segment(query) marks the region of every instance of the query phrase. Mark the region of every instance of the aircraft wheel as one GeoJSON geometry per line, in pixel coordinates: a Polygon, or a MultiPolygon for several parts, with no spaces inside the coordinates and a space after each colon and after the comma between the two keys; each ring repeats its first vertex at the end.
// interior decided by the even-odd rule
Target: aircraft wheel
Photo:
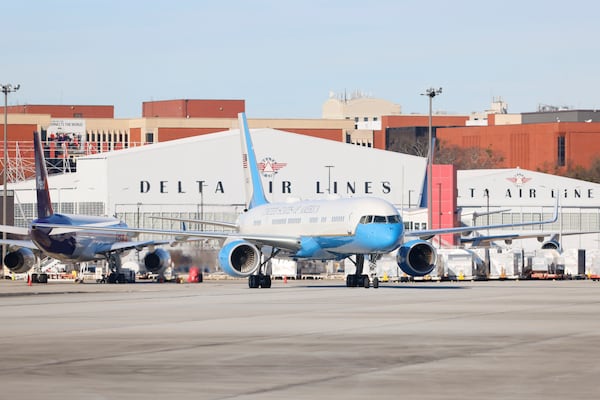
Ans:
{"type": "Polygon", "coordinates": [[[249,288],[257,288],[259,287],[260,279],[257,275],[252,275],[248,277],[248,280],[249,288]]]}
{"type": "Polygon", "coordinates": [[[46,273],[43,273],[39,274],[37,279],[39,283],[47,283],[48,281],[48,275],[46,273]]]}
{"type": "Polygon", "coordinates": [[[363,287],[368,289],[370,286],[370,281],[368,276],[364,275],[360,278],[362,278],[362,281],[363,287]]]}
{"type": "Polygon", "coordinates": [[[354,287],[358,286],[358,277],[354,274],[349,274],[346,279],[346,286],[349,287],[354,287]]]}
{"type": "Polygon", "coordinates": [[[112,272],[111,272],[108,277],[107,281],[109,284],[113,284],[117,282],[117,277],[116,273],[112,272]]]}
{"type": "Polygon", "coordinates": [[[263,288],[271,288],[272,283],[271,276],[269,275],[264,275],[260,277],[260,286],[263,288]]]}
{"type": "Polygon", "coordinates": [[[373,280],[373,288],[377,289],[379,286],[379,280],[376,276],[373,280]]]}

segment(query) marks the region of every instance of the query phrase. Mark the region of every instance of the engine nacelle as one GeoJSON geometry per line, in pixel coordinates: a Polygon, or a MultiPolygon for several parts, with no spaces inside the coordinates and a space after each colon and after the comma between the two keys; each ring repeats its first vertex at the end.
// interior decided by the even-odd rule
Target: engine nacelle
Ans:
{"type": "Polygon", "coordinates": [[[541,249],[547,249],[556,250],[560,252],[561,251],[561,247],[559,242],[556,240],[549,240],[541,244],[541,249]]]}
{"type": "Polygon", "coordinates": [[[243,240],[233,240],[229,242],[226,242],[218,254],[218,258],[221,269],[230,276],[239,277],[246,277],[255,273],[260,266],[261,258],[261,252],[257,247],[250,243],[243,240]]]}
{"type": "Polygon", "coordinates": [[[21,248],[15,251],[9,252],[5,255],[4,261],[4,265],[11,271],[15,273],[24,273],[28,271],[36,263],[36,258],[32,250],[25,248],[21,248]]]}
{"type": "Polygon", "coordinates": [[[430,273],[436,266],[437,254],[435,249],[430,242],[422,240],[414,240],[406,243],[398,249],[397,256],[397,262],[402,271],[411,276],[424,276],[430,273]]]}
{"type": "Polygon", "coordinates": [[[144,258],[144,264],[147,271],[154,273],[160,273],[164,271],[168,267],[170,263],[170,256],[169,252],[161,248],[159,248],[154,251],[147,254],[144,258]]]}

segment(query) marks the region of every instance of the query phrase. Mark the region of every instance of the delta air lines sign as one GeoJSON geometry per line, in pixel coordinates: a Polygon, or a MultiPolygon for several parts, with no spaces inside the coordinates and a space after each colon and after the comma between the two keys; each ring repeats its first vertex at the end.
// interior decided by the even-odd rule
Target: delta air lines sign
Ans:
{"type": "MultiPolygon", "coordinates": [[[[155,180],[145,179],[139,181],[139,194],[173,194],[204,193],[225,194],[231,187],[235,188],[231,190],[239,190],[239,185],[217,179],[200,179],[184,180],[180,179],[166,180],[155,180]]],[[[360,181],[354,180],[339,181],[341,180],[323,181],[316,179],[313,184],[315,194],[323,194],[327,193],[345,195],[359,194],[364,195],[384,195],[392,192],[392,182],[385,180],[364,180],[360,181]]],[[[278,162],[273,157],[266,157],[258,163],[259,170],[264,178],[269,179],[266,183],[265,190],[269,193],[285,194],[294,195],[294,182],[290,180],[283,180],[275,184],[273,179],[288,163],[278,162]]]]}

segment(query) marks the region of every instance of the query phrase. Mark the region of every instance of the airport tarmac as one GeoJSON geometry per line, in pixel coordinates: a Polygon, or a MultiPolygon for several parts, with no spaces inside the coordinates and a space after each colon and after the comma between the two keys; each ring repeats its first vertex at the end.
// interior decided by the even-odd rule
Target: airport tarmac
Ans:
{"type": "Polygon", "coordinates": [[[245,279],[187,284],[142,283],[117,285],[57,283],[27,285],[24,281],[0,281],[0,398],[22,399],[424,399],[599,399],[600,393],[600,281],[503,281],[382,284],[379,289],[346,288],[343,281],[274,281],[272,289],[248,289],[245,279]]]}

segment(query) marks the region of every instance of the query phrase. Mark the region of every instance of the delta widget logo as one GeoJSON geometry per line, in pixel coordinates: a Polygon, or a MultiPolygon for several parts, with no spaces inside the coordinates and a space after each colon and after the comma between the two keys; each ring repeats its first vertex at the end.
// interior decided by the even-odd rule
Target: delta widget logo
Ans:
{"type": "Polygon", "coordinates": [[[506,179],[514,184],[515,186],[520,187],[531,180],[532,180],[532,178],[528,178],[523,175],[521,172],[517,173],[512,177],[506,179]]]}
{"type": "Polygon", "coordinates": [[[278,173],[278,171],[287,166],[287,163],[282,163],[276,162],[273,158],[269,157],[265,157],[262,161],[258,163],[258,168],[262,175],[266,178],[271,178],[278,173]]]}

